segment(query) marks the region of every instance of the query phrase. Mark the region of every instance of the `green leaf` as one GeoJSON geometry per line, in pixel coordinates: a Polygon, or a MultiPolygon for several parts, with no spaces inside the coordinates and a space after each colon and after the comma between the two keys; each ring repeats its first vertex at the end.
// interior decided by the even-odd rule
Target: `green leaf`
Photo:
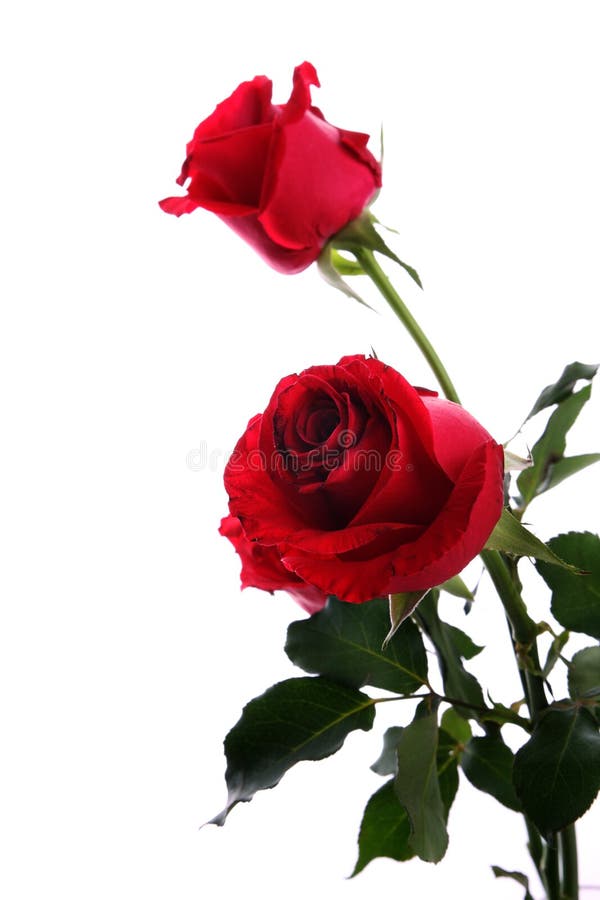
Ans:
{"type": "Polygon", "coordinates": [[[467,744],[461,757],[461,766],[468,780],[478,789],[491,795],[502,804],[516,811],[521,811],[521,804],[516,795],[512,779],[514,756],[499,734],[495,736],[474,737],[467,744]]]}
{"type": "Polygon", "coordinates": [[[438,593],[432,590],[418,607],[416,618],[425,630],[435,647],[439,662],[443,680],[445,694],[454,700],[461,701],[471,706],[478,707],[478,711],[473,711],[467,706],[456,706],[457,712],[465,717],[478,718],[485,706],[482,690],[474,676],[465,670],[462,664],[462,656],[465,648],[463,641],[457,641],[457,629],[440,620],[437,610],[438,593]]]}
{"type": "Polygon", "coordinates": [[[544,388],[527,417],[526,421],[543,409],[553,405],[559,403],[571,395],[578,380],[592,380],[598,369],[598,365],[590,365],[574,362],[566,367],[557,382],[544,388]]]}
{"type": "Polygon", "coordinates": [[[595,720],[588,710],[576,705],[564,708],[554,705],[540,716],[531,738],[516,754],[514,765],[514,784],[525,811],[542,833],[547,835],[565,827],[584,814],[593,801],[600,787],[600,737],[595,720]]]}
{"type": "Polygon", "coordinates": [[[428,701],[420,703],[414,719],[401,733],[398,744],[398,771],[394,780],[397,797],[408,813],[411,827],[410,846],[420,858],[426,861],[437,862],[443,858],[448,844],[444,807],[440,790],[437,767],[438,731],[437,714],[429,708],[428,701]]]}
{"type": "MultiPolygon", "coordinates": [[[[408,814],[398,797],[392,778],[370,798],[365,809],[358,839],[358,858],[352,876],[357,875],[374,859],[381,856],[386,856],[400,861],[410,859],[416,854],[410,843],[411,829],[408,814]]],[[[436,757],[437,770],[445,822],[448,817],[458,786],[458,767],[455,753],[457,745],[450,735],[440,728],[436,757]]],[[[397,748],[403,728],[391,727],[385,733],[383,753],[371,768],[380,775],[393,774],[398,771],[398,759],[397,748]]]]}
{"type": "Polygon", "coordinates": [[[570,532],[551,539],[548,544],[551,549],[573,564],[573,568],[585,574],[577,574],[538,562],[537,567],[539,573],[552,591],[552,601],[551,608],[554,616],[563,627],[572,631],[582,632],[600,640],[600,537],[589,532],[570,532]]]}
{"type": "Polygon", "coordinates": [[[457,575],[440,585],[439,589],[459,598],[464,599],[470,602],[473,602],[475,598],[475,594],[467,586],[461,577],[457,575]]]}
{"type": "Polygon", "coordinates": [[[444,817],[446,822],[459,785],[458,766],[458,756],[462,750],[462,744],[456,742],[453,736],[440,727],[438,733],[437,764],[437,769],[440,792],[444,809],[444,817]]]}
{"type": "Polygon", "coordinates": [[[398,799],[394,785],[394,779],[390,779],[369,800],[364,812],[359,834],[359,855],[352,876],[356,875],[364,869],[369,862],[378,857],[388,857],[398,861],[403,861],[413,858],[415,854],[409,843],[411,830],[407,812],[398,799]]]}
{"type": "Polygon", "coordinates": [[[212,824],[222,825],[231,809],[238,803],[251,800],[257,791],[273,787],[292,766],[303,760],[317,760],[327,757],[339,749],[350,732],[357,729],[368,731],[372,727],[375,711],[372,699],[360,692],[320,677],[316,678],[303,677],[286,680],[271,687],[261,696],[251,701],[244,707],[241,718],[225,738],[225,752],[227,760],[226,780],[228,789],[228,798],[226,808],[212,820],[212,824]]]}
{"type": "MultiPolygon", "coordinates": [[[[416,854],[410,844],[411,829],[408,814],[398,799],[393,778],[371,797],[365,810],[359,836],[359,854],[353,876],[359,873],[369,862],[378,857],[389,857],[400,861],[412,858],[416,854]]],[[[455,740],[444,730],[440,728],[437,752],[437,767],[440,791],[446,821],[458,787],[458,777],[455,740]]],[[[403,729],[394,727],[388,729],[384,738],[384,749],[378,761],[371,768],[381,774],[394,774],[398,768],[396,747],[403,729]]]]}
{"type": "Polygon", "coordinates": [[[448,707],[442,716],[441,723],[442,728],[460,745],[466,744],[472,738],[472,732],[468,721],[461,716],[453,707],[448,707]]]}
{"type": "Polygon", "coordinates": [[[473,642],[469,635],[468,635],[460,629],[452,625],[446,624],[446,628],[455,649],[459,656],[466,660],[471,659],[479,654],[485,647],[478,645],[473,642]]]}
{"type": "Polygon", "coordinates": [[[559,404],[548,420],[544,433],[534,446],[531,453],[533,460],[533,465],[522,472],[517,479],[517,485],[523,498],[522,507],[526,506],[537,495],[542,493],[550,487],[551,467],[563,458],[566,445],[566,435],[576,420],[582,408],[589,399],[591,392],[591,384],[578,392],[569,396],[559,404]]]}
{"type": "Polygon", "coordinates": [[[563,560],[550,548],[529,531],[505,508],[498,523],[494,529],[486,545],[486,549],[501,551],[519,557],[532,557],[572,571],[577,571],[576,567],[570,565],[563,560]]]}
{"type": "Polygon", "coordinates": [[[568,457],[564,457],[551,465],[549,470],[546,490],[553,488],[567,478],[600,460],[600,453],[591,453],[568,457]]]}
{"type": "Polygon", "coordinates": [[[497,877],[506,877],[515,881],[525,888],[524,900],[534,900],[529,890],[529,880],[524,874],[517,871],[509,871],[497,866],[492,866],[492,870],[496,878],[497,877]]]}
{"type": "MultiPolygon", "coordinates": [[[[452,778],[446,779],[446,774],[449,769],[448,762],[456,762],[457,752],[462,750],[462,744],[470,738],[471,732],[468,722],[458,716],[454,718],[447,716],[454,711],[450,707],[442,718],[442,722],[448,724],[466,740],[458,739],[447,728],[440,728],[437,755],[438,773],[440,777],[440,786],[445,780],[449,782],[445,786],[446,794],[453,794],[447,805],[447,810],[449,810],[454,794],[451,784],[452,778]]],[[[398,768],[397,749],[404,728],[399,726],[392,726],[385,731],[382,751],[376,762],[369,767],[377,774],[384,776],[396,774],[398,768]]]]}
{"type": "Polygon", "coordinates": [[[583,649],[574,655],[569,665],[568,684],[570,696],[576,699],[595,699],[600,703],[600,646],[591,646],[583,649]]]}
{"type": "Polygon", "coordinates": [[[370,767],[375,773],[383,776],[396,774],[397,768],[397,747],[400,736],[404,729],[399,726],[392,726],[385,731],[384,738],[384,742],[382,751],[378,759],[370,767]]]}
{"type": "Polygon", "coordinates": [[[422,638],[418,629],[410,620],[405,622],[384,650],[381,645],[389,626],[387,600],[380,598],[361,604],[345,603],[330,597],[325,608],[309,618],[294,622],[289,626],[285,650],[291,661],[306,671],[326,675],[335,680],[358,687],[367,684],[401,694],[411,694],[420,688],[427,680],[427,660],[422,638]]]}

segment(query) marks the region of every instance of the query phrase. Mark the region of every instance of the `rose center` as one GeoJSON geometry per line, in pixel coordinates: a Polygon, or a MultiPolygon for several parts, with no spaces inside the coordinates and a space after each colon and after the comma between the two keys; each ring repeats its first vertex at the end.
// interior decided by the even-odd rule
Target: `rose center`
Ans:
{"type": "Polygon", "coordinates": [[[340,419],[338,411],[335,407],[311,410],[306,418],[305,422],[298,428],[300,437],[308,444],[313,446],[317,446],[323,443],[328,439],[339,423],[340,419]]]}

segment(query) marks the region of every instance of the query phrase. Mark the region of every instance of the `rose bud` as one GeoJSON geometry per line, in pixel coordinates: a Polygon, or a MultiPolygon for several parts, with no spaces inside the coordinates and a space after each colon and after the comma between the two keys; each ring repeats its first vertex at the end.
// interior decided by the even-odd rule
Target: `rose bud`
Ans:
{"type": "Polygon", "coordinates": [[[187,148],[187,156],[177,183],[183,187],[187,181],[187,196],[167,198],[159,203],[163,210],[178,216],[200,207],[214,212],[256,250],[271,266],[283,273],[298,273],[316,260],[325,244],[331,237],[360,215],[381,185],[381,166],[366,147],[368,135],[344,130],[329,124],[318,109],[311,105],[310,86],[319,84],[315,68],[305,61],[295,69],[291,97],[285,105],[271,103],[272,82],[263,75],[243,83],[198,126],[187,148]]]}
{"type": "Polygon", "coordinates": [[[231,539],[242,560],[242,582],[269,590],[281,588],[297,596],[300,591],[317,590],[303,606],[310,611],[331,594],[346,602],[359,603],[392,593],[426,591],[459,573],[483,548],[501,514],[503,503],[503,449],[465,409],[426,390],[412,387],[400,374],[376,359],[350,355],[336,365],[316,366],[280,380],[264,413],[253,417],[225,467],[225,486],[230,499],[230,514],[220,530],[231,539]]]}

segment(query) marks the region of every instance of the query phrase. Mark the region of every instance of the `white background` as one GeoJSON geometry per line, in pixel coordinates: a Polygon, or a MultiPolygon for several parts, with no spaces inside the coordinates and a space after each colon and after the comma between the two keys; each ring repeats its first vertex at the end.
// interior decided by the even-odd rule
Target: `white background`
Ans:
{"type": "MultiPolygon", "coordinates": [[[[1,343],[2,571],[1,679],[2,881],[6,898],[187,900],[258,892],[264,898],[409,896],[521,897],[517,884],[493,879],[489,864],[529,870],[520,818],[464,783],[450,817],[451,850],[439,866],[378,860],[349,882],[362,808],[381,781],[367,768],[378,754],[383,725],[406,721],[408,706],[388,704],[375,731],[351,736],[340,753],[323,763],[299,764],[277,787],[234,811],[224,829],[197,827],[221,808],[225,797],[221,741],[247,701],[276,681],[296,673],[282,651],[287,623],[302,614],[289,598],[239,590],[238,561],[216,527],[227,506],[221,478],[224,461],[251,415],[263,409],[279,376],[371,348],[415,383],[433,386],[430,374],[391,314],[364,285],[379,313],[371,313],[322,284],[314,267],[294,278],[276,274],[217,219],[202,210],[178,220],[160,212],[156,201],[171,193],[193,128],[241,81],[262,73],[274,78],[276,102],[288,98],[293,67],[306,58],[316,64],[323,86],[314,99],[334,125],[385,135],[384,187],[374,212],[401,234],[389,237],[398,253],[418,268],[426,287],[422,295],[398,269],[393,278],[447,363],[466,405],[501,442],[514,432],[540,390],[570,361],[598,362],[599,238],[598,32],[595,2],[358,2],[250,3],[164,2],[24,2],[1,22],[2,109],[1,194],[3,274],[1,343]],[[211,464],[189,467],[205,447],[211,464]]],[[[487,649],[472,666],[504,703],[520,693],[498,604],[485,580],[467,628],[487,649]]],[[[540,536],[598,526],[598,472],[589,470],[533,505],[529,519],[540,536]]],[[[581,827],[582,883],[600,885],[597,806],[581,827]]],[[[570,452],[600,450],[597,396],[572,432],[570,452]]],[[[547,618],[547,594],[537,579],[526,578],[534,615],[547,618]]],[[[458,600],[446,613],[464,621],[458,600]]]]}

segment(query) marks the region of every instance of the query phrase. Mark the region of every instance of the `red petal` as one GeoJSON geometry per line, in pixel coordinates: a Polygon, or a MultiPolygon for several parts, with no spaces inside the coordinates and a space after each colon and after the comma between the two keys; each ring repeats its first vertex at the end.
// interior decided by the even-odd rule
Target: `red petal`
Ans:
{"type": "Polygon", "coordinates": [[[320,86],[316,70],[312,64],[306,61],[294,69],[293,80],[293,87],[291,95],[286,105],[281,108],[282,122],[288,122],[293,121],[301,117],[311,107],[311,98],[310,85],[320,86]]]}
{"type": "Polygon", "coordinates": [[[187,196],[183,197],[171,197],[164,199],[159,202],[159,206],[164,211],[179,216],[185,213],[189,213],[198,208],[198,204],[187,196]]]}
{"type": "Polygon", "coordinates": [[[366,501],[356,513],[351,524],[361,524],[370,522],[393,521],[425,525],[431,522],[449,495],[452,485],[435,460],[433,427],[427,409],[415,389],[398,373],[378,360],[352,357],[340,361],[345,368],[360,377],[379,398],[392,425],[393,439],[387,446],[382,445],[380,465],[381,473],[366,501]]]}
{"type": "MultiPolygon", "coordinates": [[[[230,498],[230,512],[241,520],[246,534],[251,539],[269,545],[282,543],[290,535],[312,524],[298,502],[273,483],[271,475],[274,470],[274,450],[265,452],[259,445],[259,433],[263,416],[257,416],[252,422],[238,443],[226,467],[224,475],[225,488],[230,498]]],[[[315,504],[310,505],[316,507],[312,514],[318,519],[323,511],[315,504]]]]}
{"type": "Polygon", "coordinates": [[[188,173],[192,177],[188,192],[199,206],[224,214],[223,204],[232,204],[243,209],[243,214],[256,211],[259,203],[263,178],[273,127],[269,123],[237,131],[221,137],[206,141],[197,141],[193,153],[189,159],[188,173]]]}
{"type": "Polygon", "coordinates": [[[379,360],[362,356],[349,356],[341,359],[338,365],[354,376],[362,387],[362,392],[372,392],[386,411],[391,422],[398,422],[398,413],[403,418],[399,423],[401,436],[410,431],[418,435],[425,452],[433,459],[435,458],[432,423],[425,406],[418,393],[408,381],[396,371],[379,360]]]}
{"type": "Polygon", "coordinates": [[[225,223],[230,228],[252,247],[272,268],[283,274],[293,274],[303,271],[313,262],[318,254],[313,249],[293,251],[280,246],[274,242],[267,235],[257,216],[253,214],[244,215],[242,210],[237,210],[232,206],[223,206],[222,210],[217,210],[214,204],[217,213],[225,223]]]}
{"type": "Polygon", "coordinates": [[[326,558],[300,554],[291,551],[283,557],[284,564],[297,575],[302,578],[304,573],[311,583],[325,593],[335,594],[338,598],[346,602],[360,603],[388,593],[387,589],[392,575],[391,554],[384,556],[378,556],[371,560],[342,563],[336,558],[326,558]]]}
{"type": "Polygon", "coordinates": [[[285,590],[306,610],[311,613],[322,609],[327,598],[319,589],[305,583],[282,565],[279,553],[276,547],[265,547],[246,538],[239,520],[231,515],[222,520],[219,532],[230,540],[239,556],[242,564],[241,576],[242,588],[253,587],[271,592],[275,590],[285,590]]]}
{"type": "Polygon", "coordinates": [[[435,456],[447,475],[454,481],[459,477],[466,460],[480,445],[491,440],[491,436],[476,419],[461,406],[436,396],[428,395],[421,399],[431,418],[433,433],[435,456]]]}
{"type": "Polygon", "coordinates": [[[376,191],[378,183],[371,168],[360,161],[340,142],[338,130],[307,111],[300,119],[276,128],[265,180],[259,218],[269,236],[278,243],[292,249],[312,247],[320,249],[328,239],[360,214],[376,191]]]}
{"type": "Polygon", "coordinates": [[[503,502],[503,448],[490,440],[476,450],[461,473],[461,477],[446,506],[432,526],[412,548],[410,557],[401,554],[395,564],[395,573],[390,587],[390,592],[420,590],[440,584],[457,574],[482,550],[501,514],[503,502]]]}
{"type": "Polygon", "coordinates": [[[264,76],[256,76],[252,81],[244,82],[237,87],[230,96],[217,105],[213,113],[204,120],[197,126],[192,139],[187,146],[188,155],[192,155],[197,141],[203,141],[216,137],[221,137],[227,133],[272,121],[276,113],[276,108],[271,104],[272,82],[264,76]]]}
{"type": "Polygon", "coordinates": [[[381,187],[381,165],[367,148],[367,145],[370,135],[339,129],[341,142],[357,159],[370,168],[373,174],[375,182],[377,188],[381,187]]]}
{"type": "Polygon", "coordinates": [[[325,556],[330,558],[348,553],[360,552],[361,559],[368,558],[372,555],[369,551],[372,547],[374,553],[383,552],[378,549],[381,544],[387,546],[391,544],[396,547],[404,542],[413,541],[423,533],[423,526],[396,522],[386,522],[345,528],[334,531],[311,529],[299,530],[285,541],[285,557],[294,556],[296,551],[309,554],[313,553],[320,557],[325,556]]]}

